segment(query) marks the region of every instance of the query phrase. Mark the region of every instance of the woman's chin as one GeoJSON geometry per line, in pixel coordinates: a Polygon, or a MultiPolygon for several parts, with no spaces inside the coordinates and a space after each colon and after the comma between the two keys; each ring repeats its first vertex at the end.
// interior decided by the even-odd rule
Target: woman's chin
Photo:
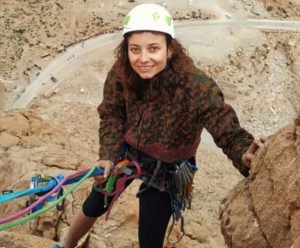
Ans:
{"type": "Polygon", "coordinates": [[[155,75],[153,73],[145,72],[140,72],[137,74],[141,77],[140,78],[147,80],[145,79],[150,79],[154,77],[155,75]]]}

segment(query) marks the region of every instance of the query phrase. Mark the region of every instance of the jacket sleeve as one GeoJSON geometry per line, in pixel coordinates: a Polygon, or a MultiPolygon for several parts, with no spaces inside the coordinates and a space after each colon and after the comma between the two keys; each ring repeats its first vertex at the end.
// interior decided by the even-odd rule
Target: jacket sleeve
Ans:
{"type": "Polygon", "coordinates": [[[249,168],[244,165],[242,161],[242,156],[246,151],[254,139],[254,138],[251,134],[241,127],[236,113],[232,107],[224,102],[224,96],[217,84],[212,79],[206,78],[206,83],[200,84],[202,98],[200,102],[201,109],[201,117],[204,122],[204,126],[212,136],[217,146],[221,148],[228,158],[232,160],[233,164],[239,171],[242,175],[247,176],[249,175],[249,168]]]}
{"type": "Polygon", "coordinates": [[[97,108],[99,115],[100,120],[99,131],[99,141],[100,145],[99,152],[99,158],[102,160],[110,160],[116,163],[119,159],[120,148],[124,140],[124,136],[126,119],[126,114],[125,101],[123,98],[123,91],[122,86],[118,78],[117,73],[112,69],[108,74],[104,86],[103,95],[103,99],[101,103],[97,108]]]}

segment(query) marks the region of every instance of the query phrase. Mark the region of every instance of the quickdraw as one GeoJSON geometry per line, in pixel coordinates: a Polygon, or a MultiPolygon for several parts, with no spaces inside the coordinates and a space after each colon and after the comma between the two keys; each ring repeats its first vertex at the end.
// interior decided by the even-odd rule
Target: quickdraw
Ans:
{"type": "MultiPolygon", "coordinates": [[[[98,175],[103,174],[104,170],[102,168],[94,167],[89,170],[85,169],[65,177],[61,174],[54,178],[54,177],[43,176],[39,175],[32,177],[29,189],[22,190],[14,192],[6,189],[0,197],[0,204],[4,203],[23,196],[29,196],[29,200],[27,200],[25,208],[17,213],[0,219],[0,231],[5,230],[17,225],[22,224],[32,219],[38,215],[54,207],[55,207],[59,210],[63,210],[63,203],[66,197],[82,184],[87,178],[98,175]],[[64,193],[62,186],[74,184],[64,193]],[[53,201],[53,203],[45,206],[45,202],[53,201]],[[25,214],[29,214],[21,219],[25,214]],[[17,219],[17,221],[12,221],[17,219]]],[[[140,176],[140,172],[139,165],[135,162],[125,160],[115,165],[112,175],[127,175],[125,176],[120,176],[121,182],[121,186],[123,185],[125,180],[129,180],[140,176]],[[133,165],[136,169],[136,173],[129,167],[133,165]]],[[[123,192],[124,188],[118,189],[119,182],[119,177],[116,181],[116,187],[114,192],[110,192],[109,195],[114,195],[115,199],[123,192]]]]}
{"type": "Polygon", "coordinates": [[[187,160],[183,161],[170,167],[161,167],[161,161],[156,161],[156,165],[147,168],[147,164],[141,165],[147,170],[151,170],[150,176],[146,175],[140,177],[147,186],[143,190],[138,192],[138,194],[144,191],[149,187],[154,187],[163,192],[167,192],[169,195],[171,200],[172,218],[172,223],[169,227],[166,238],[169,244],[176,244],[182,239],[185,234],[184,225],[184,218],[182,212],[191,208],[193,185],[193,181],[194,175],[197,171],[197,167],[193,164],[187,160]],[[179,221],[181,222],[180,227],[180,234],[175,241],[171,239],[171,234],[174,227],[179,221]]]}
{"type": "Polygon", "coordinates": [[[197,170],[196,166],[184,159],[180,164],[176,164],[175,170],[171,170],[167,172],[168,190],[171,199],[172,217],[172,223],[167,233],[167,241],[172,244],[176,244],[182,239],[185,234],[184,225],[184,218],[182,212],[186,209],[190,209],[192,200],[193,181],[194,175],[197,170]],[[181,223],[180,227],[181,233],[179,237],[175,240],[171,240],[171,233],[177,221],[178,223],[180,219],[181,223]]]}

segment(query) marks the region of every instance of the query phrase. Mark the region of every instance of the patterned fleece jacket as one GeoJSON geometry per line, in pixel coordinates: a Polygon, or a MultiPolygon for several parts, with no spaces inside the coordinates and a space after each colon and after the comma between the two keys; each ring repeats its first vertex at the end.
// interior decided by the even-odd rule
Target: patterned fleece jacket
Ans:
{"type": "MultiPolygon", "coordinates": [[[[195,72],[190,79],[183,87],[178,87],[174,93],[174,97],[169,99],[162,97],[144,97],[143,100],[129,102],[124,99],[123,94],[123,87],[121,83],[118,79],[117,73],[112,69],[108,74],[104,85],[103,100],[98,109],[100,120],[99,136],[100,142],[100,146],[99,153],[100,159],[106,159],[117,162],[119,158],[119,154],[122,143],[126,142],[133,147],[154,158],[167,163],[172,163],[181,161],[189,158],[195,155],[201,140],[201,134],[204,127],[211,134],[217,146],[221,148],[228,158],[232,160],[233,164],[244,176],[248,176],[248,168],[243,164],[241,159],[242,155],[253,141],[253,136],[241,127],[234,109],[229,105],[224,102],[224,96],[217,84],[211,79],[201,73],[195,72]]],[[[144,93],[150,95],[153,91],[149,90],[144,93]]]]}

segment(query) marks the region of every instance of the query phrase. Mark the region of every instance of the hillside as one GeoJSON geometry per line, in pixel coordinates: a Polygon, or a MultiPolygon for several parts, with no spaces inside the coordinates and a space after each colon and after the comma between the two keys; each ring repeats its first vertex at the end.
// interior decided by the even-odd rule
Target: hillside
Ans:
{"type": "MultiPolygon", "coordinates": [[[[66,174],[89,165],[97,158],[98,142],[98,117],[96,109],[102,98],[103,83],[113,60],[113,46],[105,53],[100,45],[93,50],[77,57],[74,44],[84,47],[84,40],[110,32],[118,33],[124,16],[131,7],[138,3],[156,1],[115,1],[73,0],[61,1],[39,0],[27,0],[22,2],[14,0],[2,0],[0,14],[1,30],[0,47],[0,169],[0,189],[9,188],[17,189],[27,187],[30,177],[36,172],[52,174],[62,171],[66,174]],[[32,83],[50,66],[53,61],[67,65],[59,71],[52,72],[59,81],[55,84],[48,79],[43,83],[52,89],[37,95],[26,109],[12,109],[14,104],[32,83]],[[66,63],[62,58],[71,54],[66,63]]],[[[224,91],[226,100],[234,107],[238,114],[242,125],[256,136],[268,136],[293,121],[300,110],[300,32],[274,31],[267,31],[236,25],[230,26],[201,26],[189,33],[179,34],[178,38],[186,47],[199,67],[213,77],[224,91]]],[[[219,212],[220,202],[226,195],[242,178],[225,156],[213,143],[206,134],[197,154],[198,172],[195,179],[195,188],[192,209],[186,212],[186,236],[179,245],[167,247],[193,248],[226,248],[220,229],[219,212]]],[[[177,22],[208,20],[226,20],[229,14],[233,20],[255,19],[300,21],[300,4],[298,0],[281,1],[260,0],[194,1],[189,6],[186,1],[165,1],[177,22]]],[[[84,242],[87,247],[137,247],[137,202],[135,197],[138,181],[124,193],[114,208],[109,221],[100,220],[84,242]]],[[[22,237],[28,244],[34,243],[36,236],[43,237],[47,243],[62,238],[73,214],[80,205],[89,188],[92,181],[88,181],[85,186],[72,194],[68,199],[64,213],[52,211],[36,220],[36,225],[31,231],[26,224],[11,230],[29,235],[14,237],[19,242],[12,244],[10,235],[3,233],[0,237],[0,243],[10,247],[22,247],[22,237]]],[[[18,200],[17,204],[0,207],[1,216],[11,214],[23,207],[23,202],[18,200]]]]}

